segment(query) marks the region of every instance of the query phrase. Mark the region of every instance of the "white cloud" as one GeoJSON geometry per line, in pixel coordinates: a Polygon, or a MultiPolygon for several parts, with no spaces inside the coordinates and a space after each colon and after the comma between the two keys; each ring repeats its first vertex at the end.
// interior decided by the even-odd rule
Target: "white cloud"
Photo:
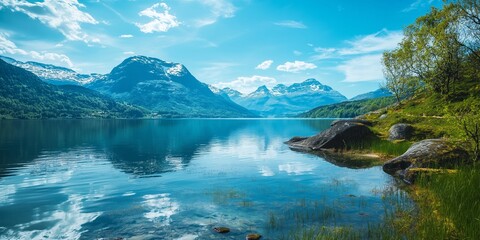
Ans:
{"type": "Polygon", "coordinates": [[[253,75],[255,76],[247,77],[239,77],[236,79],[232,81],[228,82],[220,82],[212,85],[216,87],[221,89],[227,87],[234,89],[244,94],[247,94],[252,92],[256,90],[259,86],[264,85],[268,87],[272,87],[272,86],[276,85],[277,82],[275,78],[263,76],[253,75]]]}
{"type": "Polygon", "coordinates": [[[404,37],[402,31],[390,31],[386,29],[383,29],[379,31],[368,35],[360,36],[350,41],[346,41],[347,46],[342,48],[322,48],[320,47],[314,48],[315,54],[311,58],[312,61],[327,59],[335,59],[338,63],[335,69],[346,75],[343,81],[348,82],[379,81],[383,79],[383,75],[381,61],[382,53],[387,50],[395,49],[404,37]]]}
{"type": "Polygon", "coordinates": [[[226,0],[202,0],[201,3],[210,7],[212,12],[214,16],[228,18],[234,17],[235,11],[236,11],[236,7],[230,2],[226,0]]]}
{"type": "Polygon", "coordinates": [[[51,61],[58,63],[59,61],[62,65],[66,65],[70,68],[74,66],[69,57],[63,54],[53,53],[44,51],[40,52],[34,51],[27,51],[23,49],[17,47],[15,43],[9,40],[6,35],[0,33],[0,54],[20,55],[27,56],[34,59],[44,61],[46,60],[51,61]]]}
{"type": "Polygon", "coordinates": [[[122,53],[125,55],[133,55],[136,53],[132,51],[127,51],[122,53]]]}
{"type": "Polygon", "coordinates": [[[433,3],[434,0],[415,0],[415,1],[411,3],[408,7],[402,10],[402,12],[407,12],[415,10],[419,8],[424,7],[428,5],[433,3]]]}
{"type": "Polygon", "coordinates": [[[277,66],[277,68],[276,69],[280,71],[291,72],[295,73],[301,71],[318,68],[317,67],[315,64],[301,61],[296,61],[292,62],[287,62],[281,65],[277,66]]]}
{"type": "Polygon", "coordinates": [[[304,29],[308,27],[301,22],[296,21],[292,20],[286,20],[284,21],[276,22],[273,24],[284,27],[293,28],[304,29]]]}
{"type": "Polygon", "coordinates": [[[82,23],[95,24],[99,24],[89,13],[81,11],[79,8],[84,8],[85,6],[76,0],[45,0],[41,2],[30,2],[23,0],[0,0],[0,5],[9,8],[13,11],[23,13],[29,16],[30,18],[38,20],[42,23],[61,32],[68,40],[75,41],[83,41],[87,43],[97,43],[101,41],[97,38],[94,38],[83,32],[81,25],[82,23]]]}
{"type": "Polygon", "coordinates": [[[313,60],[319,60],[332,58],[337,52],[338,50],[334,48],[326,48],[316,47],[314,50],[316,53],[317,54],[312,57],[313,60]]]}
{"type": "Polygon", "coordinates": [[[293,53],[294,55],[298,56],[302,55],[302,52],[297,50],[294,50],[293,53]]]}
{"type": "Polygon", "coordinates": [[[344,81],[347,82],[379,81],[384,79],[383,75],[381,62],[382,54],[374,54],[370,55],[366,55],[354,58],[346,61],[341,65],[337,67],[338,70],[344,73],[345,77],[344,81]]]}
{"type": "Polygon", "coordinates": [[[123,34],[118,37],[122,38],[133,38],[133,35],[129,34],[123,34]]]}
{"type": "Polygon", "coordinates": [[[349,55],[360,54],[383,51],[392,49],[396,48],[398,44],[403,38],[403,33],[400,31],[389,31],[383,28],[381,31],[355,39],[356,40],[346,42],[352,46],[349,48],[340,49],[339,52],[340,55],[349,55]]]}
{"type": "Polygon", "coordinates": [[[263,62],[258,65],[257,65],[255,69],[265,70],[269,68],[270,68],[270,67],[273,62],[273,60],[267,60],[263,62]]]}
{"type": "Polygon", "coordinates": [[[348,47],[340,48],[327,48],[317,47],[313,49],[316,53],[313,57],[312,55],[312,60],[318,60],[336,58],[346,57],[356,55],[360,55],[377,53],[382,52],[396,48],[403,38],[403,34],[402,31],[390,31],[383,29],[375,33],[363,36],[357,37],[356,39],[349,41],[345,41],[348,47]]]}
{"type": "Polygon", "coordinates": [[[202,19],[196,20],[196,25],[197,27],[201,27],[213,24],[218,21],[219,18],[231,18],[235,16],[236,8],[230,1],[226,0],[189,0],[192,1],[196,1],[210,8],[210,10],[211,16],[202,19]]]}
{"type": "Polygon", "coordinates": [[[162,32],[166,32],[172,28],[177,27],[181,24],[180,23],[175,16],[169,13],[170,8],[167,4],[162,2],[163,3],[157,3],[146,9],[140,12],[139,11],[139,15],[151,18],[154,20],[144,24],[136,23],[136,25],[141,31],[145,33],[162,32]],[[156,12],[160,8],[164,12],[156,12]]]}

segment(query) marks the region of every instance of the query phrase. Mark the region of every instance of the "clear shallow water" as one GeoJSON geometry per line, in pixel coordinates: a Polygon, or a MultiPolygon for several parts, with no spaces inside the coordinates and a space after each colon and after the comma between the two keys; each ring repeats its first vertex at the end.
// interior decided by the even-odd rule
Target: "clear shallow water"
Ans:
{"type": "Polygon", "coordinates": [[[328,127],[332,120],[222,120],[180,119],[176,120],[90,120],[0,121],[0,239],[18,238],[31,239],[77,239],[114,238],[153,239],[243,239],[247,233],[257,232],[263,235],[263,239],[278,239],[296,229],[314,226],[345,226],[362,227],[382,221],[384,204],[378,191],[391,185],[391,178],[378,167],[363,169],[353,169],[336,166],[317,156],[292,151],[283,142],[294,136],[310,136],[328,127]],[[211,230],[217,226],[228,226],[232,231],[224,236],[211,230]]]}

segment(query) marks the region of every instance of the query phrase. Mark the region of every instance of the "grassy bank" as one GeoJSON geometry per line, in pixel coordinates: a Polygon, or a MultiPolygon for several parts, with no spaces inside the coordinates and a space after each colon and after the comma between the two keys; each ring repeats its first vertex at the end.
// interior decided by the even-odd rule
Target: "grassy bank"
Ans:
{"type": "Polygon", "coordinates": [[[415,230],[417,238],[430,239],[461,239],[480,239],[480,192],[478,188],[480,181],[480,166],[460,168],[456,173],[450,174],[436,174],[432,176],[426,175],[422,176],[412,189],[412,195],[420,207],[420,216],[415,230]]]}
{"type": "Polygon", "coordinates": [[[382,192],[385,205],[385,217],[383,223],[370,225],[366,228],[359,229],[347,226],[321,227],[300,229],[288,235],[285,239],[311,240],[336,239],[430,239],[434,240],[443,239],[480,239],[480,192],[477,187],[480,182],[480,166],[470,168],[462,168],[453,174],[447,172],[424,175],[420,177],[414,186],[402,187],[406,192],[396,188],[386,189],[382,192]],[[412,199],[416,203],[412,205],[412,199]]]}

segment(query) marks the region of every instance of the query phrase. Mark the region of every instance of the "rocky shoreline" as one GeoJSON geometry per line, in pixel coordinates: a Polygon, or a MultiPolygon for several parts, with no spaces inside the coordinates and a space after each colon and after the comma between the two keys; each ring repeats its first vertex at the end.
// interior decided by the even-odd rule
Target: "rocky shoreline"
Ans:
{"type": "MultiPolygon", "coordinates": [[[[286,142],[292,150],[306,152],[321,156],[327,161],[339,166],[345,167],[356,168],[368,167],[364,160],[369,157],[378,158],[378,155],[373,152],[368,154],[351,151],[354,147],[376,140],[380,139],[371,129],[373,123],[369,121],[361,119],[351,119],[349,120],[339,120],[332,122],[331,127],[311,137],[294,137],[286,142]]],[[[415,143],[403,154],[394,158],[386,160],[383,164],[383,170],[390,175],[397,177],[410,184],[413,183],[418,174],[422,172],[432,172],[432,169],[452,169],[463,164],[468,164],[469,157],[466,150],[449,142],[444,139],[426,139],[415,143]]],[[[413,127],[407,124],[400,123],[392,126],[389,131],[389,136],[389,141],[408,140],[413,131],[413,127]]]]}

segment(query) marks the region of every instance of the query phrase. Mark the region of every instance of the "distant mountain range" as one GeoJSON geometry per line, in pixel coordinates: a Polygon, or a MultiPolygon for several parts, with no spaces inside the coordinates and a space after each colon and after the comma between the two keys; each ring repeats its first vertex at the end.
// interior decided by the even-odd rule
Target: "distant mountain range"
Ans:
{"type": "Polygon", "coordinates": [[[21,118],[25,119],[38,118],[137,118],[142,117],[147,113],[144,109],[133,106],[127,104],[119,103],[109,97],[102,95],[95,91],[79,86],[70,85],[58,86],[46,83],[38,78],[36,75],[19,67],[14,66],[0,59],[0,118],[21,118]]]}
{"type": "Polygon", "coordinates": [[[56,85],[84,85],[91,82],[101,79],[105,77],[105,75],[99,74],[82,74],[78,73],[71,69],[66,68],[53,65],[40,63],[31,61],[23,62],[15,60],[15,59],[3,56],[0,56],[0,60],[1,59],[8,63],[18,67],[22,68],[35,74],[42,80],[48,83],[56,85]]]}
{"type": "Polygon", "coordinates": [[[350,99],[350,101],[362,100],[369,99],[373,99],[377,98],[386,97],[392,96],[392,94],[388,89],[384,88],[380,88],[374,91],[373,91],[358,95],[350,99]]]}
{"type": "Polygon", "coordinates": [[[347,98],[338,92],[314,79],[308,79],[300,83],[295,83],[289,86],[282,84],[275,85],[271,90],[265,86],[261,86],[255,91],[249,94],[245,95],[231,88],[218,89],[211,87],[216,94],[229,99],[238,104],[250,110],[259,115],[266,117],[283,117],[294,116],[319,106],[345,101],[347,98]]]}
{"type": "MultiPolygon", "coordinates": [[[[2,56],[4,63],[16,66],[33,73],[46,83],[58,85],[57,89],[73,89],[84,92],[89,91],[93,94],[134,106],[139,106],[143,109],[147,109],[151,111],[148,115],[152,117],[216,117],[220,118],[230,117],[234,118],[243,117],[258,117],[255,114],[233,102],[213,93],[206,84],[199,82],[182,64],[166,62],[159,59],[141,56],[129,57],[117,66],[108,74],[80,74],[70,69],[36,62],[21,62],[14,59],[2,56]],[[77,85],[75,89],[72,85],[77,85]]],[[[9,92],[16,89],[8,89],[9,92]]]]}
{"type": "MultiPolygon", "coordinates": [[[[77,110],[67,113],[68,117],[91,117],[95,116],[92,111],[99,113],[103,117],[132,117],[136,116],[161,117],[254,117],[258,116],[267,117],[288,117],[297,115],[317,107],[346,101],[347,98],[330,87],[314,79],[308,79],[302,82],[289,85],[279,84],[270,89],[265,86],[261,86],[251,94],[243,94],[231,88],[218,89],[198,81],[182,64],[163,61],[156,58],[141,56],[135,56],[126,59],[112,70],[109,74],[80,74],[71,69],[31,61],[23,62],[7,57],[1,56],[2,66],[13,65],[33,73],[48,84],[41,87],[50,90],[36,92],[40,87],[38,81],[28,80],[28,84],[23,83],[19,76],[32,80],[32,76],[18,70],[12,71],[20,76],[1,75],[3,81],[11,81],[8,86],[4,84],[1,90],[11,95],[2,95],[3,102],[14,101],[15,97],[22,96],[22,100],[28,100],[24,94],[22,88],[15,89],[14,87],[33,85],[30,93],[40,98],[51,99],[53,106],[58,106],[55,100],[55,96],[65,101],[65,96],[71,97],[69,104],[77,110]],[[91,102],[91,109],[84,104],[81,111],[77,108],[79,103],[74,101],[84,99],[91,102]],[[124,114],[128,110],[134,110],[140,112],[124,114]],[[112,114],[105,114],[110,110],[108,106],[113,107],[112,114]],[[96,104],[103,101],[110,104],[96,104]],[[57,96],[54,92],[62,94],[57,96]]],[[[50,109],[45,102],[39,101],[43,107],[34,106],[30,108],[28,104],[15,106],[17,110],[35,118],[42,118],[48,111],[36,111],[40,109],[50,109]],[[21,111],[21,106],[33,110],[32,115],[26,111],[21,111]]],[[[356,96],[350,100],[378,98],[392,94],[383,88],[378,90],[356,96]]],[[[18,115],[7,109],[4,114],[14,117],[18,115]]]]}

